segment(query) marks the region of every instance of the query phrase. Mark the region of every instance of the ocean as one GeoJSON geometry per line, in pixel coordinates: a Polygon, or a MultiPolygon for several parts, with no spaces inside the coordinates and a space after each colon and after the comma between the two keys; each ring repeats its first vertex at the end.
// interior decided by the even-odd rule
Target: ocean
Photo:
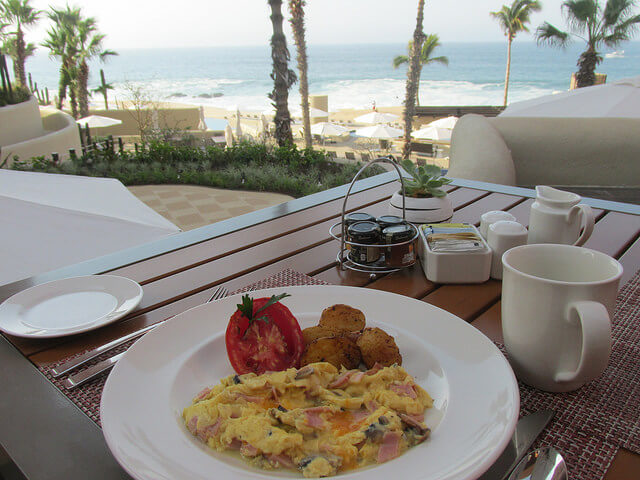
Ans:
{"type": "MultiPolygon", "coordinates": [[[[104,69],[107,82],[114,84],[115,90],[110,91],[111,105],[114,99],[126,99],[135,88],[154,101],[167,101],[260,111],[269,109],[271,102],[266,96],[272,90],[270,50],[268,46],[251,47],[218,47],[175,49],[123,49],[104,64],[92,62],[90,82],[92,88],[99,84],[99,68],[104,69]]],[[[406,44],[369,44],[371,45],[313,46],[308,47],[310,94],[328,95],[330,112],[345,108],[370,108],[374,102],[378,106],[401,106],[405,93],[406,67],[392,68],[392,58],[406,53],[406,44]]],[[[449,57],[449,66],[434,64],[423,67],[420,86],[420,105],[502,105],[506,57],[506,41],[491,43],[445,43],[435,54],[449,57]]],[[[576,62],[584,45],[576,43],[565,50],[539,46],[532,42],[519,41],[513,43],[509,103],[568,89],[571,73],[577,71],[576,62]]],[[[608,74],[608,82],[640,75],[640,42],[628,42],[620,48],[625,54],[616,58],[605,58],[596,71],[608,74]]],[[[35,56],[28,59],[27,68],[40,88],[47,86],[52,96],[57,92],[59,62],[48,58],[45,48],[39,47],[35,56]]],[[[300,105],[297,83],[290,91],[290,105],[300,105]]],[[[289,45],[292,57],[291,68],[295,69],[295,46],[289,45]]],[[[99,105],[102,97],[94,96],[93,101],[99,105]]]]}

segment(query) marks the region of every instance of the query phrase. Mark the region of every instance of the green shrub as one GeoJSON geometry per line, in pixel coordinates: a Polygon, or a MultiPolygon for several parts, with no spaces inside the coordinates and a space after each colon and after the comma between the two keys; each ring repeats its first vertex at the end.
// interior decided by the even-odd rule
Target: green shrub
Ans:
{"type": "MultiPolygon", "coordinates": [[[[155,140],[136,152],[95,151],[59,165],[43,157],[34,158],[29,162],[14,162],[13,169],[102,177],[116,178],[126,185],[155,184],[192,184],[219,188],[274,192],[300,197],[349,183],[362,165],[338,164],[328,159],[324,152],[311,149],[298,149],[295,145],[283,147],[272,147],[262,144],[243,142],[228,148],[213,146],[204,147],[178,146],[155,140]]],[[[364,171],[362,178],[385,172],[382,168],[376,165],[364,171]]]]}
{"type": "Polygon", "coordinates": [[[10,94],[8,90],[0,89],[0,107],[8,105],[12,105],[24,102],[29,99],[31,94],[28,89],[18,86],[13,86],[10,94]]]}

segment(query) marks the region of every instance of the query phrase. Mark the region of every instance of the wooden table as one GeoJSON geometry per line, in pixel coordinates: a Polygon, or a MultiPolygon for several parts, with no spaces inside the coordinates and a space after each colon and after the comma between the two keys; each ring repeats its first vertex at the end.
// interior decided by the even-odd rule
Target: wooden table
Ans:
{"type": "MultiPolygon", "coordinates": [[[[500,309],[501,283],[493,280],[477,285],[437,285],[426,280],[419,264],[405,270],[373,279],[367,274],[341,270],[335,265],[339,244],[328,235],[329,227],[338,221],[347,186],[337,188],[187,232],[150,244],[86,262],[0,288],[0,301],[29,286],[57,278],[106,272],[131,278],[144,286],[144,298],[135,312],[119,322],[87,334],[60,339],[35,341],[11,337],[0,337],[0,407],[0,442],[28,479],[42,479],[129,478],[114,460],[107,448],[99,428],[51,384],[34,366],[48,364],[182,312],[206,301],[216,287],[223,284],[232,291],[289,268],[333,284],[379,289],[413,297],[443,308],[466,320],[494,340],[501,340],[500,309]]],[[[585,246],[604,252],[618,259],[625,268],[623,284],[640,268],[640,207],[633,205],[586,199],[594,209],[597,220],[593,234],[585,246]]],[[[448,188],[455,210],[453,220],[478,224],[481,213],[491,210],[507,210],[526,226],[535,191],[462,180],[457,180],[448,188]]],[[[364,210],[375,215],[386,213],[389,197],[398,188],[394,172],[357,182],[348,202],[347,210],[364,210]]],[[[621,449],[605,477],[610,480],[631,478],[640,471],[640,456],[621,449]]]]}

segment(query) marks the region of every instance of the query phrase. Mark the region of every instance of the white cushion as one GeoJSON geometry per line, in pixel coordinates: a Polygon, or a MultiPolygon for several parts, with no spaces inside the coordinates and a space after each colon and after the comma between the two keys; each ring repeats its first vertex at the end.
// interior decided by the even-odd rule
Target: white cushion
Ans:
{"type": "Polygon", "coordinates": [[[498,130],[483,116],[474,114],[468,114],[460,118],[453,131],[451,143],[450,158],[450,164],[447,177],[461,178],[506,185],[516,185],[516,177],[514,165],[510,151],[498,130]]]}

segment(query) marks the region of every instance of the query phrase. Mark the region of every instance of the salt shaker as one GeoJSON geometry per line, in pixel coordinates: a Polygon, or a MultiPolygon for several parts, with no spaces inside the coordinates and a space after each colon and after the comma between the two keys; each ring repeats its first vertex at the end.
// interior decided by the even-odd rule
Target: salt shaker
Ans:
{"type": "Polygon", "coordinates": [[[490,276],[495,279],[502,279],[503,268],[502,263],[502,255],[508,250],[514,247],[527,244],[528,230],[518,222],[506,220],[500,220],[488,226],[488,244],[493,252],[490,276]]]}
{"type": "Polygon", "coordinates": [[[483,238],[488,239],[488,226],[498,221],[503,221],[503,220],[516,222],[516,218],[511,214],[507,212],[503,211],[496,210],[487,212],[481,215],[481,219],[479,231],[483,238]]]}

